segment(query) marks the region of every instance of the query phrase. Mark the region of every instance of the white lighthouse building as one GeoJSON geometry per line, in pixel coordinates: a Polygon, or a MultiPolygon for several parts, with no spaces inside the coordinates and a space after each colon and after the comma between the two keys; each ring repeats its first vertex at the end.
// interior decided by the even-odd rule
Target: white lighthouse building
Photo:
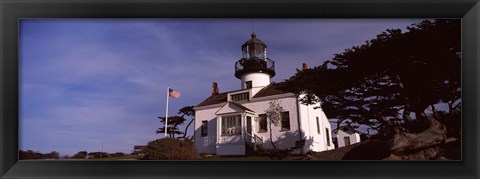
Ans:
{"type": "Polygon", "coordinates": [[[267,56],[267,45],[253,34],[241,47],[243,57],[235,63],[235,77],[241,81],[240,89],[220,93],[215,82],[212,87],[212,94],[194,107],[195,113],[195,128],[194,139],[196,147],[200,153],[207,153],[221,155],[244,155],[260,147],[271,148],[270,129],[267,122],[265,111],[269,106],[269,102],[275,100],[283,107],[282,120],[278,126],[272,125],[272,138],[277,148],[285,149],[290,148],[299,153],[305,153],[309,151],[321,151],[334,149],[329,121],[321,108],[316,108],[321,104],[305,105],[300,102],[298,95],[281,90],[269,80],[275,75],[275,62],[267,56]]]}

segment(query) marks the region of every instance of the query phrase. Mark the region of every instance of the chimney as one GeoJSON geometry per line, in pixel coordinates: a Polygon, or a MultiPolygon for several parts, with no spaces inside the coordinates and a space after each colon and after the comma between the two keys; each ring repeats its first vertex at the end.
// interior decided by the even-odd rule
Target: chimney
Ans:
{"type": "Polygon", "coordinates": [[[213,82],[212,87],[212,95],[216,95],[219,94],[219,90],[218,85],[216,82],[213,82]]]}
{"type": "Polygon", "coordinates": [[[303,63],[302,66],[302,71],[304,71],[308,69],[308,67],[306,63],[303,63]]]}

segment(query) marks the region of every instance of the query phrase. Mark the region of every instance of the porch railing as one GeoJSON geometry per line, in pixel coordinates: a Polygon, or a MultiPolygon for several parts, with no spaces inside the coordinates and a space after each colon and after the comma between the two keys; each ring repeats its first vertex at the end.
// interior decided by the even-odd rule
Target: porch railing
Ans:
{"type": "Polygon", "coordinates": [[[261,137],[257,135],[252,133],[253,134],[248,133],[245,129],[244,131],[245,135],[245,140],[247,141],[248,145],[253,145],[254,150],[256,150],[258,146],[262,146],[263,144],[263,137],[261,137]]]}
{"type": "Polygon", "coordinates": [[[255,134],[253,134],[254,138],[254,143],[257,145],[263,145],[263,137],[261,137],[255,134]]]}

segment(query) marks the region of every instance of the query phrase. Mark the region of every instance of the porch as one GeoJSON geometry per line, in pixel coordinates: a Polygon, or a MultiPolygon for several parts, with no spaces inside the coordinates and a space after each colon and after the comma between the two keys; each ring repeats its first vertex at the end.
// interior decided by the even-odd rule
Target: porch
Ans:
{"type": "Polygon", "coordinates": [[[220,136],[218,138],[216,146],[216,150],[217,155],[245,155],[254,153],[258,148],[263,147],[264,139],[256,134],[252,133],[248,133],[245,129],[240,135],[220,136]]]}
{"type": "Polygon", "coordinates": [[[259,146],[260,148],[263,144],[264,139],[253,132],[255,128],[255,123],[254,119],[259,116],[254,112],[245,107],[235,103],[230,102],[216,112],[217,118],[217,130],[216,151],[217,155],[247,155],[245,154],[255,151],[259,146]]]}

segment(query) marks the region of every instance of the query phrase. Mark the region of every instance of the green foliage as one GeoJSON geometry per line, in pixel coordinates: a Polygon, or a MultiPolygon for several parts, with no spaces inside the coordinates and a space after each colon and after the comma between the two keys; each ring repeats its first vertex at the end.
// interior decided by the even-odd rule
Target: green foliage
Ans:
{"type": "Polygon", "coordinates": [[[31,159],[41,159],[43,158],[43,154],[39,153],[40,152],[35,152],[31,150],[24,151],[20,150],[19,153],[19,158],[20,160],[31,159]]]}
{"type": "Polygon", "coordinates": [[[129,155],[140,155],[144,153],[141,151],[134,151],[129,155]]]}
{"type": "Polygon", "coordinates": [[[265,111],[267,117],[267,121],[269,126],[270,141],[273,148],[276,149],[276,147],[273,141],[272,131],[272,125],[277,126],[279,125],[281,120],[282,120],[282,113],[284,110],[280,103],[276,100],[273,100],[269,102],[269,106],[268,107],[265,111]]]}
{"type": "MultiPolygon", "coordinates": [[[[187,132],[190,125],[193,123],[195,114],[195,110],[192,108],[195,106],[185,106],[179,110],[178,114],[181,114],[182,117],[186,117],[187,116],[191,118],[190,122],[189,122],[185,128],[183,135],[181,138],[188,138],[187,136],[187,132]]],[[[190,137],[193,138],[193,135],[190,137]]]]}
{"type": "Polygon", "coordinates": [[[58,152],[54,151],[50,152],[51,153],[46,153],[44,154],[39,152],[35,152],[31,150],[24,151],[20,150],[19,153],[19,159],[23,160],[28,159],[59,159],[60,157],[58,152]]]}
{"type": "Polygon", "coordinates": [[[334,58],[315,68],[298,71],[295,75],[281,84],[282,88],[297,94],[305,94],[301,101],[306,104],[314,104],[321,101],[323,109],[329,118],[338,119],[337,127],[344,125],[354,127],[361,125],[366,125],[388,136],[399,130],[413,130],[414,125],[406,125],[412,121],[425,119],[425,112],[429,106],[441,103],[447,104],[453,108],[459,108],[461,101],[461,55],[461,36],[460,19],[440,19],[433,21],[424,21],[418,24],[408,27],[409,31],[404,33],[399,29],[389,29],[361,45],[350,48],[339,54],[335,54],[334,58]],[[417,114],[413,119],[411,113],[417,114]]]}
{"type": "Polygon", "coordinates": [[[435,118],[439,120],[438,121],[445,125],[447,130],[447,137],[450,137],[461,138],[461,111],[458,109],[457,109],[450,112],[442,111],[436,111],[434,114],[435,118]]]}
{"type": "MultiPolygon", "coordinates": [[[[182,136],[178,138],[186,138],[187,134],[188,127],[193,123],[194,117],[193,119],[194,113],[193,106],[185,106],[179,110],[178,114],[180,114],[180,116],[177,115],[173,116],[169,116],[168,119],[167,133],[168,133],[170,138],[175,138],[175,135],[182,135],[182,136]],[[183,131],[179,129],[179,125],[184,124],[185,121],[187,121],[186,117],[190,117],[192,118],[186,127],[184,131],[183,131]]],[[[165,126],[164,124],[164,127],[158,128],[156,131],[157,134],[160,134],[165,133],[165,126]]],[[[159,118],[161,123],[165,124],[165,119],[167,118],[163,117],[156,117],[159,118]]]]}
{"type": "Polygon", "coordinates": [[[104,158],[108,158],[111,156],[108,153],[104,152],[90,152],[92,153],[88,153],[88,158],[91,159],[99,159],[104,158]]]}
{"type": "Polygon", "coordinates": [[[60,159],[60,154],[58,152],[54,151],[51,152],[46,154],[45,153],[45,158],[50,159],[60,159]]]}
{"type": "Polygon", "coordinates": [[[121,157],[126,155],[126,154],[121,152],[118,152],[110,154],[111,157],[121,157]]]}
{"type": "Polygon", "coordinates": [[[270,123],[276,126],[279,124],[282,118],[282,116],[281,115],[284,110],[283,108],[277,100],[273,100],[269,102],[269,106],[268,107],[265,111],[267,118],[269,122],[270,123]]]}
{"type": "Polygon", "coordinates": [[[182,107],[179,111],[178,114],[182,114],[182,116],[194,116],[195,112],[193,108],[195,106],[184,106],[186,107],[182,107]]]}
{"type": "MultiPolygon", "coordinates": [[[[175,135],[178,135],[183,134],[183,131],[180,131],[178,127],[178,125],[182,124],[184,123],[186,119],[180,116],[171,116],[167,119],[168,121],[167,132],[171,138],[175,138],[175,135]]],[[[165,127],[160,127],[162,128],[158,128],[156,132],[157,134],[161,134],[165,133],[165,127]]],[[[157,117],[160,119],[161,123],[165,124],[166,120],[166,118],[164,117],[157,117]]]]}
{"type": "Polygon", "coordinates": [[[86,159],[87,155],[87,151],[81,151],[79,152],[70,158],[75,159],[86,159]]]}
{"type": "Polygon", "coordinates": [[[198,154],[194,144],[192,141],[172,138],[157,139],[159,140],[150,141],[144,150],[145,155],[143,159],[146,160],[193,160],[198,158],[198,154]]]}

